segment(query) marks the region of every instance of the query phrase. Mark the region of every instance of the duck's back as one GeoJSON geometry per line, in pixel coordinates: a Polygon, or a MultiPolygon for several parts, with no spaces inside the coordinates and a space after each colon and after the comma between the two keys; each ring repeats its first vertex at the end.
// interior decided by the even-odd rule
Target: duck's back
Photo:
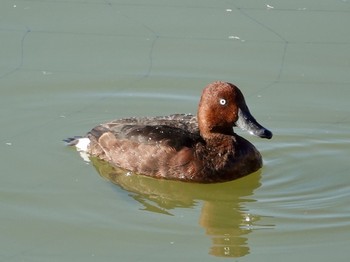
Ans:
{"type": "Polygon", "coordinates": [[[193,133],[199,133],[198,126],[197,117],[191,114],[173,114],[166,116],[146,117],[136,118],[138,117],[125,118],[116,120],[100,125],[111,129],[118,126],[129,125],[152,126],[168,126],[181,129],[193,133]]]}

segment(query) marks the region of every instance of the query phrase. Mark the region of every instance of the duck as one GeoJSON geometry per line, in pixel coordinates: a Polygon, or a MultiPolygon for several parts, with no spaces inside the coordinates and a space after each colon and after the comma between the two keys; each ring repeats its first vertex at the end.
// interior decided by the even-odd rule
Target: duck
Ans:
{"type": "Polygon", "coordinates": [[[216,81],[207,85],[203,90],[199,102],[197,114],[174,114],[166,116],[146,117],[133,117],[120,119],[101,124],[91,129],[85,136],[70,138],[65,140],[69,146],[75,146],[79,152],[85,152],[90,158],[94,157],[107,162],[112,165],[134,174],[147,176],[159,179],[175,180],[198,183],[215,183],[231,181],[250,174],[262,168],[263,164],[262,157],[256,147],[247,140],[234,132],[234,126],[261,138],[272,139],[273,133],[258,123],[250,112],[240,89],[232,83],[220,81],[216,81]]]}

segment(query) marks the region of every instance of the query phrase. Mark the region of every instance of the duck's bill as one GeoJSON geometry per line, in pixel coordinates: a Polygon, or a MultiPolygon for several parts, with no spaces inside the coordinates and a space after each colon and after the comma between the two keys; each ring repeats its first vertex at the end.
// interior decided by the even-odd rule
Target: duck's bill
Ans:
{"type": "Polygon", "coordinates": [[[251,134],[254,135],[264,138],[271,139],[273,135],[272,132],[260,125],[250,113],[248,109],[249,108],[242,108],[244,109],[239,108],[238,115],[238,119],[235,124],[240,128],[243,130],[245,130],[251,134]]]}

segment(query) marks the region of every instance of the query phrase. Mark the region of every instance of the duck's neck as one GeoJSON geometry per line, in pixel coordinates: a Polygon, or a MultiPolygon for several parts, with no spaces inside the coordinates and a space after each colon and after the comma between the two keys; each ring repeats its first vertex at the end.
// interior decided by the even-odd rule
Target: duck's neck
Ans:
{"type": "Polygon", "coordinates": [[[199,128],[201,137],[208,142],[214,143],[216,140],[218,144],[226,140],[232,140],[232,136],[233,138],[235,135],[235,134],[232,127],[223,127],[217,126],[213,127],[207,126],[200,126],[199,128]]]}
{"type": "Polygon", "coordinates": [[[214,147],[217,149],[226,149],[224,150],[230,149],[232,148],[232,144],[235,140],[235,136],[233,132],[229,134],[217,133],[211,133],[210,135],[206,134],[206,136],[202,136],[205,141],[206,141],[207,145],[207,146],[214,147]]]}
{"type": "Polygon", "coordinates": [[[211,140],[216,139],[218,140],[227,139],[228,136],[234,136],[234,132],[233,129],[232,124],[228,123],[224,121],[215,121],[209,117],[207,113],[202,110],[200,111],[199,111],[197,116],[198,122],[198,126],[201,136],[206,140],[211,140]]]}

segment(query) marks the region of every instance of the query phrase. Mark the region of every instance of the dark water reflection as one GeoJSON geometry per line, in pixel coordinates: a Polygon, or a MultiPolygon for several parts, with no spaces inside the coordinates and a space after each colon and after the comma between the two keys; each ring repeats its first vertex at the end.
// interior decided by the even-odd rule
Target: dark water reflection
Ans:
{"type": "MultiPolygon", "coordinates": [[[[261,176],[260,171],[235,181],[217,184],[195,184],[182,182],[163,180],[159,180],[134,174],[112,166],[105,162],[95,158],[90,159],[101,176],[131,193],[130,196],[144,206],[143,210],[168,215],[173,215],[172,212],[175,208],[192,208],[199,203],[203,203],[199,220],[199,224],[204,228],[207,235],[211,238],[212,242],[209,252],[212,255],[222,257],[241,257],[250,253],[250,248],[248,244],[248,237],[250,232],[257,227],[262,217],[256,214],[250,214],[245,205],[248,202],[256,201],[253,197],[253,192],[261,186],[260,180],[261,176]]],[[[267,227],[273,227],[271,224],[267,227]]]]}

